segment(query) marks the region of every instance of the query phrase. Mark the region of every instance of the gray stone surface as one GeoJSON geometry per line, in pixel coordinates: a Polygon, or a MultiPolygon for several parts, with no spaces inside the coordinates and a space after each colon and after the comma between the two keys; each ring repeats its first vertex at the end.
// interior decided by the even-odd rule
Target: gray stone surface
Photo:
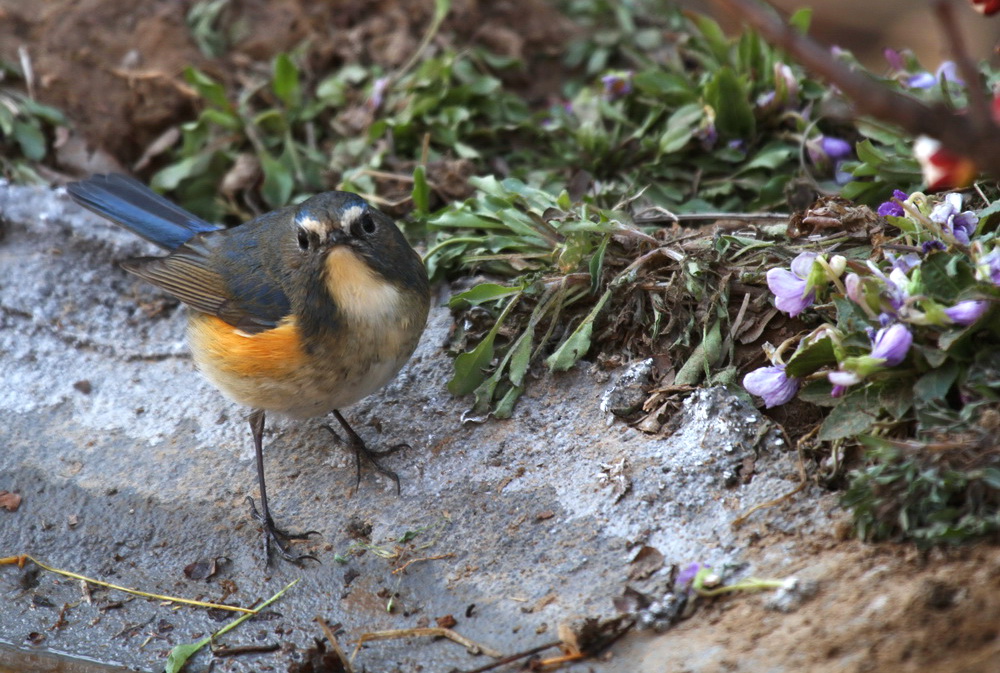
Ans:
{"type": "MultiPolygon", "coordinates": [[[[453,614],[459,633],[508,654],[556,639],[557,625],[578,616],[614,616],[613,600],[629,582],[630,561],[644,544],[663,554],[664,565],[645,581],[663,583],[672,565],[700,561],[752,572],[743,559],[747,536],[729,524],[749,506],[777,497],[794,485],[795,461],[754,409],[722,390],[702,391],[688,399],[679,428],[669,439],[648,437],[599,411],[603,390],[588,366],[534,381],[511,421],[460,422],[469,400],[452,399],[445,389],[451,365],[443,349],[451,323],[447,309],[436,307],[416,356],[391,385],[344,412],[371,445],[411,444],[386,461],[402,478],[401,496],[384,477],[366,471],[355,494],[353,458],[317,422],[269,419],[264,446],[269,488],[279,526],[322,531],[323,537],[295,545],[323,562],[299,567],[281,561],[264,571],[257,527],[248,519],[244,499],[257,493],[245,410],[225,400],[197,374],[185,349],[183,308],[115,266],[115,260],[153,252],[147,244],[75,207],[60,192],[0,184],[0,373],[0,488],[24,496],[17,512],[0,511],[0,556],[28,553],[59,568],[157,593],[217,600],[248,606],[270,596],[293,579],[302,580],[263,616],[223,636],[228,645],[279,642],[278,653],[216,660],[213,671],[284,671],[320,633],[315,617],[342,624],[345,647],[365,631],[410,627],[453,614]],[[183,573],[188,563],[217,557],[225,559],[209,580],[190,580],[183,573]],[[446,558],[418,561],[394,574],[408,560],[441,555],[446,558]],[[365,541],[348,534],[371,527],[365,541]],[[410,542],[398,541],[409,531],[420,531],[410,542]]],[[[88,601],[79,582],[46,572],[35,575],[0,566],[0,641],[26,648],[29,633],[43,634],[42,647],[149,671],[162,669],[168,649],[215,631],[232,617],[94,589],[88,601]]],[[[411,639],[371,643],[355,661],[370,672],[467,670],[489,662],[443,640],[411,639]]],[[[583,666],[596,670],[632,670],[620,659],[583,666]]],[[[211,657],[203,651],[188,670],[205,670],[211,657]]]]}

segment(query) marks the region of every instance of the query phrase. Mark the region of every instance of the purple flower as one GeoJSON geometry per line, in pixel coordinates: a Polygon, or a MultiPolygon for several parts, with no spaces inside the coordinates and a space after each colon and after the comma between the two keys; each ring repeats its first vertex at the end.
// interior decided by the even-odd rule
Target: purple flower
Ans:
{"type": "Polygon", "coordinates": [[[632,81],[633,71],[627,70],[602,76],[601,80],[604,88],[605,97],[609,100],[615,100],[623,97],[632,92],[632,81]]]}
{"type": "Polygon", "coordinates": [[[964,326],[970,325],[974,323],[985,313],[989,306],[989,302],[982,300],[966,300],[958,303],[954,306],[944,310],[945,314],[956,324],[964,326]]]}
{"type": "MultiPolygon", "coordinates": [[[[885,286],[883,294],[893,314],[902,308],[910,296],[909,289],[910,281],[902,267],[894,265],[888,276],[869,259],[868,265],[874,276],[882,280],[885,286]]],[[[884,315],[885,324],[892,319],[892,315],[884,315]]]]}
{"type": "Polygon", "coordinates": [[[813,164],[821,171],[828,171],[834,167],[838,168],[841,162],[852,154],[852,145],[843,139],[831,136],[821,136],[806,142],[806,149],[813,164]]]}
{"type": "MultiPolygon", "coordinates": [[[[900,217],[904,215],[905,211],[901,205],[892,200],[881,203],[876,213],[881,216],[893,216],[900,217]]],[[[897,189],[893,191],[893,198],[899,201],[905,201],[909,196],[900,190],[897,189]]]]}
{"type": "Polygon", "coordinates": [[[890,271],[890,279],[897,280],[908,281],[905,276],[909,271],[921,265],[922,259],[915,253],[909,253],[898,256],[887,252],[885,256],[892,266],[892,272],[897,270],[903,274],[895,279],[890,271]]]}
{"type": "Polygon", "coordinates": [[[922,254],[926,255],[933,250],[946,250],[946,245],[941,241],[937,239],[934,239],[923,242],[921,245],[922,254]]]}
{"type": "Polygon", "coordinates": [[[848,386],[854,385],[858,383],[862,380],[860,376],[854,372],[842,370],[827,373],[828,380],[835,386],[830,396],[837,397],[841,396],[848,386]]]}
{"type": "Polygon", "coordinates": [[[900,364],[905,358],[912,344],[913,338],[911,333],[907,327],[901,323],[895,323],[890,326],[878,330],[873,341],[873,346],[871,357],[883,360],[885,366],[890,367],[900,364]]]}
{"type": "Polygon", "coordinates": [[[390,80],[388,77],[380,77],[374,81],[371,95],[368,101],[368,106],[370,110],[375,111],[381,107],[384,101],[384,95],[388,87],[390,80]]]}
{"type": "Polygon", "coordinates": [[[994,248],[988,253],[984,255],[977,260],[977,268],[976,273],[977,279],[984,281],[990,281],[995,285],[1000,286],[1000,246],[994,248]]]}
{"type": "Polygon", "coordinates": [[[877,210],[877,214],[882,217],[891,216],[900,217],[904,215],[904,209],[897,203],[890,201],[881,203],[877,210]]]}
{"type": "Polygon", "coordinates": [[[965,82],[961,78],[958,72],[958,68],[955,62],[949,60],[941,63],[935,74],[936,78],[948,82],[952,82],[960,86],[964,86],[965,82]]]}
{"type": "Polygon", "coordinates": [[[701,146],[705,151],[710,151],[715,145],[718,139],[718,133],[714,123],[709,122],[701,125],[694,135],[698,139],[701,146]]]}
{"type": "Polygon", "coordinates": [[[897,50],[889,48],[885,48],[883,53],[885,58],[888,63],[891,70],[895,72],[901,71],[905,69],[905,66],[902,54],[897,50]]]}
{"type": "Polygon", "coordinates": [[[759,95],[756,100],[756,105],[766,111],[774,111],[786,108],[798,98],[799,85],[791,68],[786,64],[778,62],[773,67],[775,88],[759,95]]]}
{"type": "Polygon", "coordinates": [[[912,74],[905,83],[911,88],[928,89],[941,82],[945,84],[951,82],[960,86],[964,86],[964,81],[959,77],[956,64],[951,61],[945,61],[940,65],[935,74],[925,71],[912,74]]]}
{"type": "Polygon", "coordinates": [[[845,185],[853,180],[854,175],[853,173],[843,169],[843,165],[847,162],[844,160],[840,160],[836,162],[834,169],[834,177],[835,183],[842,186],[845,185]]]}
{"type": "Polygon", "coordinates": [[[941,225],[943,230],[952,235],[960,244],[969,245],[971,236],[975,231],[978,225],[978,219],[973,211],[961,211],[962,203],[962,196],[957,193],[949,193],[944,200],[934,208],[930,215],[931,220],[941,225]]]}
{"type": "Polygon", "coordinates": [[[769,408],[787,403],[795,396],[800,386],[800,379],[793,377],[788,377],[785,373],[785,365],[776,365],[757,369],[747,374],[743,380],[744,388],[752,394],[763,398],[766,407],[769,408]]]}
{"type": "Polygon", "coordinates": [[[761,108],[769,108],[775,100],[777,95],[776,90],[771,90],[759,95],[756,100],[756,105],[761,108]]]}
{"type": "Polygon", "coordinates": [[[691,563],[679,572],[675,580],[675,587],[686,587],[692,583],[702,569],[710,569],[711,565],[695,562],[691,563]]]}
{"type": "Polygon", "coordinates": [[[831,136],[823,136],[820,142],[820,145],[826,155],[833,159],[842,159],[852,154],[852,147],[850,143],[843,139],[831,136]]]}
{"type": "Polygon", "coordinates": [[[934,86],[938,80],[934,75],[927,71],[922,71],[910,76],[906,81],[906,85],[911,88],[922,89],[928,89],[934,86]]]}
{"type": "Polygon", "coordinates": [[[791,263],[791,271],[781,268],[775,268],[768,271],[766,275],[768,286],[776,299],[775,303],[776,307],[794,317],[815,301],[815,290],[807,289],[807,280],[817,253],[804,252],[799,254],[791,263]]]}

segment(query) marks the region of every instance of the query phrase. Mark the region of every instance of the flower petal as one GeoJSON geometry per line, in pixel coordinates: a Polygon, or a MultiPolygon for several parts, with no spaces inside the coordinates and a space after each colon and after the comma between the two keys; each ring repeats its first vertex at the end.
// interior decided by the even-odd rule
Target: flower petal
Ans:
{"type": "Polygon", "coordinates": [[[798,391],[800,384],[800,380],[793,377],[787,377],[784,370],[784,366],[770,366],[757,369],[747,374],[743,380],[744,388],[752,394],[762,397],[767,408],[781,405],[786,403],[792,399],[798,391]]]}
{"type": "Polygon", "coordinates": [[[891,367],[899,364],[904,360],[912,344],[913,336],[907,327],[901,323],[895,323],[878,331],[875,337],[871,357],[885,360],[885,365],[891,367]]]}
{"type": "Polygon", "coordinates": [[[806,279],[809,275],[816,258],[819,254],[812,252],[803,252],[796,256],[792,261],[790,266],[792,273],[802,279],[806,279]]]}
{"type": "Polygon", "coordinates": [[[989,302],[982,300],[966,300],[958,303],[954,306],[944,310],[945,313],[954,323],[965,326],[973,324],[985,313],[989,306],[989,302]]]}

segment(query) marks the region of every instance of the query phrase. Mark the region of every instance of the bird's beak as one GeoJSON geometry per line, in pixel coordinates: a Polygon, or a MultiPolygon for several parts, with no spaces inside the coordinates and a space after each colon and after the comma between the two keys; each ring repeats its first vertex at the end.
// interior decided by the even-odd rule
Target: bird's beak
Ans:
{"type": "Polygon", "coordinates": [[[346,244],[349,240],[350,237],[348,233],[345,229],[338,227],[330,230],[327,237],[327,243],[328,247],[333,247],[346,244]]]}

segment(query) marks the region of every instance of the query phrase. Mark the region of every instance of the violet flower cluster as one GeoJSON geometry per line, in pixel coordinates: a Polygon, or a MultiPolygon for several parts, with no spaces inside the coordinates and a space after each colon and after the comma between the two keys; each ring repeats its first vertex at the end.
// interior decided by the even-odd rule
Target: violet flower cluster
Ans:
{"type": "MultiPolygon", "coordinates": [[[[973,211],[964,209],[962,196],[953,192],[934,202],[920,192],[908,195],[898,190],[877,211],[903,232],[899,240],[879,257],[862,262],[814,252],[803,252],[791,261],[789,268],[773,268],[765,275],[777,309],[795,318],[810,308],[824,316],[850,305],[854,319],[826,322],[804,336],[793,338],[770,351],[771,364],[747,373],[742,383],[747,391],[762,398],[768,408],[792,401],[805,381],[826,378],[833,398],[843,396],[848,390],[894,368],[913,365],[914,342],[932,348],[944,332],[974,327],[988,313],[1000,287],[1000,246],[992,235],[977,237],[979,218],[973,211]],[[964,277],[973,278],[968,287],[955,291],[953,300],[944,304],[938,289],[928,286],[941,270],[959,265],[970,270],[964,277]],[[934,269],[925,274],[927,262],[934,256],[934,269]],[[785,352],[795,349],[786,359],[785,352]]],[[[928,367],[924,357],[921,366],[928,367]]]]}

